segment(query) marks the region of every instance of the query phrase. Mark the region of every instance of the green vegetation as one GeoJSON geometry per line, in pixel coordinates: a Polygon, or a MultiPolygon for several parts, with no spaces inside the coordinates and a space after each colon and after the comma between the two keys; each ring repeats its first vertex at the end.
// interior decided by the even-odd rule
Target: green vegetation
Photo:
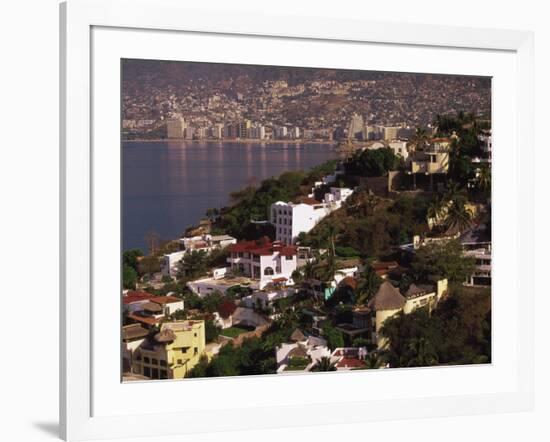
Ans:
{"type": "Polygon", "coordinates": [[[205,321],[205,339],[206,343],[210,343],[216,341],[217,341],[218,338],[221,332],[221,327],[217,326],[212,320],[209,319],[205,321]]]}
{"type": "Polygon", "coordinates": [[[471,257],[464,257],[462,251],[462,247],[459,241],[456,240],[439,243],[430,243],[417,250],[413,259],[411,266],[411,274],[416,281],[435,281],[439,279],[446,278],[451,282],[462,283],[472,274],[475,266],[475,259],[471,257]]]}
{"type": "Polygon", "coordinates": [[[241,326],[239,325],[234,325],[234,326],[224,329],[219,333],[223,336],[225,336],[231,338],[235,338],[239,336],[241,334],[246,333],[254,329],[255,328],[241,326]]]}
{"type": "Polygon", "coordinates": [[[358,297],[357,302],[361,305],[366,305],[371,298],[375,295],[378,290],[380,285],[382,282],[382,278],[379,277],[374,270],[370,265],[366,265],[358,289],[358,297]]]}
{"type": "Polygon", "coordinates": [[[327,344],[328,348],[332,351],[337,348],[344,346],[344,338],[342,333],[335,328],[329,324],[328,324],[323,327],[322,332],[323,337],[327,340],[327,344]]]}
{"type": "Polygon", "coordinates": [[[138,269],[138,258],[143,256],[143,252],[139,249],[129,249],[123,253],[123,265],[133,268],[137,273],[138,269]]]}
{"type": "Polygon", "coordinates": [[[126,289],[130,289],[134,290],[136,287],[136,285],[138,277],[137,273],[134,269],[134,268],[124,264],[123,267],[122,275],[123,283],[123,288],[126,289]]]}
{"type": "Polygon", "coordinates": [[[267,348],[264,342],[258,338],[251,338],[244,341],[240,347],[234,346],[230,343],[221,348],[219,354],[210,361],[203,360],[190,372],[189,377],[207,377],[228,376],[243,375],[272,374],[276,372],[276,362],[273,348],[267,348]]]}
{"type": "Polygon", "coordinates": [[[344,161],[344,169],[346,174],[354,176],[373,177],[377,177],[385,175],[389,171],[397,169],[400,164],[400,159],[393,152],[390,148],[382,148],[378,149],[367,149],[358,151],[344,161]]]}
{"type": "MultiPolygon", "coordinates": [[[[475,157],[482,158],[486,158],[486,154],[482,148],[482,143],[478,137],[490,129],[490,120],[482,120],[470,113],[459,112],[456,116],[446,115],[438,115],[433,123],[437,128],[436,136],[448,137],[456,134],[459,138],[453,142],[451,151],[448,177],[458,183],[462,188],[466,188],[469,182],[476,179],[476,171],[477,167],[472,164],[471,159],[475,157]]],[[[487,186],[491,181],[484,178],[482,187],[487,186]]],[[[484,196],[486,198],[489,196],[486,192],[484,196]]],[[[485,174],[487,179],[489,174],[485,174]]]]}
{"type": "Polygon", "coordinates": [[[287,367],[286,370],[289,371],[295,370],[297,371],[304,370],[310,363],[311,362],[309,358],[305,357],[297,356],[293,356],[289,358],[289,362],[287,367]]]}
{"type": "Polygon", "coordinates": [[[178,273],[179,278],[191,279],[195,279],[206,274],[208,269],[207,261],[208,261],[207,253],[202,250],[199,251],[193,250],[190,252],[185,254],[179,264],[178,273]]]}
{"type": "Polygon", "coordinates": [[[336,371],[336,367],[334,363],[332,362],[330,357],[324,356],[320,358],[312,369],[312,371],[317,372],[323,372],[336,371]]]}
{"type": "Polygon", "coordinates": [[[128,289],[135,289],[138,279],[139,266],[138,262],[138,258],[143,256],[142,250],[137,249],[130,249],[123,253],[122,261],[123,265],[122,272],[123,288],[128,289]]]}
{"type": "Polygon", "coordinates": [[[344,257],[351,255],[351,248],[358,255],[364,258],[370,257],[375,258],[393,253],[398,246],[404,243],[412,241],[413,235],[428,232],[426,217],[430,198],[422,194],[417,195],[401,194],[393,200],[370,195],[365,191],[359,191],[352,195],[342,208],[332,213],[309,232],[301,237],[301,244],[318,248],[328,248],[332,231],[337,245],[335,251],[337,256],[344,257]]]}
{"type": "Polygon", "coordinates": [[[381,332],[390,341],[387,358],[392,367],[414,367],[419,366],[485,363],[491,361],[491,310],[490,289],[472,289],[457,285],[452,287],[450,295],[442,301],[430,315],[426,308],[418,309],[407,315],[399,314],[385,322],[381,332]]]}

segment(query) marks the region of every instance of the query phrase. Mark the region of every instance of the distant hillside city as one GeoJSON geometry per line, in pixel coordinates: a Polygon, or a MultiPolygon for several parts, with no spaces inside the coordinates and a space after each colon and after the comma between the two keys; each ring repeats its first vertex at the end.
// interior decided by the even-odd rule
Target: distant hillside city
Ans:
{"type": "Polygon", "coordinates": [[[326,141],[346,139],[364,140],[393,139],[410,139],[418,126],[429,130],[437,115],[457,115],[460,111],[471,112],[481,119],[489,119],[491,104],[491,78],[460,76],[264,66],[256,66],[144,60],[123,60],[122,126],[124,139],[251,140],[321,140],[326,141]]]}

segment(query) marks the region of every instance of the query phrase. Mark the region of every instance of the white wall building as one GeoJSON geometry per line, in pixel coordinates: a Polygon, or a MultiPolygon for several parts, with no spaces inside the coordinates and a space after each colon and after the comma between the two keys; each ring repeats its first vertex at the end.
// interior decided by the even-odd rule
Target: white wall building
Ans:
{"type": "Polygon", "coordinates": [[[407,142],[405,141],[391,141],[390,143],[389,141],[389,146],[392,150],[394,154],[401,157],[406,161],[409,155],[407,148],[407,142]]]}
{"type": "Polygon", "coordinates": [[[275,137],[279,139],[287,138],[288,134],[288,130],[287,127],[283,126],[279,126],[275,128],[275,137]]]}
{"type": "Polygon", "coordinates": [[[274,301],[288,297],[294,295],[297,289],[291,288],[282,288],[284,289],[272,290],[258,290],[253,292],[252,294],[242,298],[241,301],[241,305],[250,308],[254,308],[255,306],[259,306],[262,308],[267,308],[272,306],[274,301]]]}
{"type": "Polygon", "coordinates": [[[303,232],[307,233],[323,218],[330,212],[326,204],[311,200],[311,202],[305,203],[287,203],[280,201],[271,205],[270,221],[274,225],[276,233],[276,240],[288,244],[293,244],[296,240],[298,235],[303,232]]]}
{"type": "Polygon", "coordinates": [[[214,235],[207,234],[190,237],[179,238],[179,244],[182,251],[190,252],[194,250],[199,251],[204,251],[209,254],[212,250],[224,248],[232,244],[234,244],[238,241],[233,237],[228,235],[214,235]]]}
{"type": "Polygon", "coordinates": [[[176,277],[178,270],[178,264],[186,253],[185,251],[180,251],[166,254],[162,257],[160,265],[161,267],[161,272],[163,276],[176,277]]]}
{"type": "Polygon", "coordinates": [[[212,138],[218,139],[222,139],[223,137],[223,133],[224,125],[221,123],[216,123],[211,129],[211,134],[212,138]]]}
{"type": "Polygon", "coordinates": [[[173,139],[180,139],[184,138],[186,125],[183,118],[174,118],[176,119],[171,119],[167,121],[166,126],[167,124],[167,137],[173,139]]]}
{"type": "Polygon", "coordinates": [[[344,202],[353,194],[353,190],[348,188],[330,187],[330,193],[326,193],[324,197],[324,202],[328,205],[330,210],[335,210],[341,207],[344,202]]]}
{"type": "Polygon", "coordinates": [[[398,135],[399,127],[384,127],[383,136],[384,136],[384,140],[393,140],[398,138],[398,135]]]}
{"type": "MultiPolygon", "coordinates": [[[[305,358],[310,362],[304,367],[303,371],[310,371],[317,362],[322,358],[331,356],[331,352],[327,346],[327,342],[324,338],[313,336],[305,337],[298,328],[291,337],[292,343],[284,343],[280,346],[276,348],[276,361],[278,366],[277,373],[280,374],[284,373],[290,363],[290,359],[294,357],[305,358]],[[296,335],[301,335],[301,338],[292,339],[296,335]]],[[[294,369],[290,372],[296,372],[294,369]]]]}
{"type": "Polygon", "coordinates": [[[240,272],[246,276],[259,281],[259,288],[262,289],[267,285],[271,283],[286,284],[293,284],[291,276],[294,271],[297,267],[297,247],[286,245],[278,241],[272,242],[266,237],[256,241],[245,241],[234,244],[229,247],[230,255],[226,260],[230,265],[232,270],[240,272]]]}

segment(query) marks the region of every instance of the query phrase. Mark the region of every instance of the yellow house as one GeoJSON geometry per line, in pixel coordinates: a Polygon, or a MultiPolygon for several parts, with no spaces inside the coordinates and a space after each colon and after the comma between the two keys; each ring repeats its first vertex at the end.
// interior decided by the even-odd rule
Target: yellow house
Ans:
{"type": "Polygon", "coordinates": [[[443,279],[436,282],[435,286],[419,286],[412,284],[404,295],[388,281],[384,281],[380,286],[378,291],[370,301],[368,307],[375,312],[374,325],[373,341],[381,349],[387,347],[387,340],[379,334],[384,322],[389,318],[401,312],[408,314],[420,307],[427,307],[431,311],[448,290],[448,283],[447,279],[443,279]]]}
{"type": "Polygon", "coordinates": [[[203,320],[186,320],[162,323],[160,331],[154,337],[143,342],[136,354],[133,365],[133,372],[154,379],[182,379],[198,363],[201,356],[206,355],[205,347],[205,325],[203,320]]]}
{"type": "Polygon", "coordinates": [[[375,311],[375,324],[373,336],[373,342],[377,344],[378,348],[382,349],[387,346],[387,340],[381,336],[379,334],[384,322],[389,318],[397,314],[402,311],[406,303],[405,297],[401,294],[399,290],[388,281],[384,281],[380,286],[377,293],[374,296],[369,302],[368,306],[370,309],[375,311]]]}

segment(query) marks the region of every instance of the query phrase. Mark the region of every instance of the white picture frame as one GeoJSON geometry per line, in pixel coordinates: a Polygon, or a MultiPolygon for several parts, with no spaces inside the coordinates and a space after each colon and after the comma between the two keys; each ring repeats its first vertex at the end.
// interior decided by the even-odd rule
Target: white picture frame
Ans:
{"type": "MultiPolygon", "coordinates": [[[[533,246],[534,188],[532,171],[534,164],[533,120],[533,35],[529,32],[460,28],[430,25],[391,24],[370,22],[354,19],[316,19],[312,17],[261,15],[240,12],[234,8],[212,11],[191,8],[175,0],[70,0],[61,5],[61,98],[60,254],[61,258],[60,343],[60,434],[66,440],[163,435],[172,434],[314,424],[348,423],[375,420],[530,410],[533,405],[533,341],[533,246]],[[94,180],[93,138],[94,92],[92,88],[93,29],[125,29],[133,32],[172,31],[196,35],[289,39],[298,42],[324,42],[328,44],[372,44],[423,49],[436,48],[456,51],[471,50],[510,54],[517,69],[512,73],[516,93],[513,98],[515,135],[506,154],[512,158],[521,144],[522,161],[509,161],[509,182],[513,211],[506,227],[511,238],[508,251],[495,245],[494,254],[514,254],[516,266],[507,270],[509,279],[522,282],[521,294],[517,285],[510,283],[507,295],[515,307],[511,309],[516,343],[506,386],[483,392],[434,396],[430,390],[399,398],[365,399],[351,395],[328,401],[311,398],[286,403],[274,401],[234,407],[230,404],[216,407],[216,420],[209,419],[214,411],[204,408],[193,410],[169,409],[147,414],[146,423],[139,413],[108,410],[99,414],[97,407],[104,399],[93,398],[96,387],[103,382],[101,372],[94,370],[94,356],[100,354],[94,339],[94,280],[92,276],[94,220],[93,205],[97,184],[94,180]],[[172,423],[175,418],[180,423],[175,431],[172,423]]],[[[436,377],[442,369],[434,368],[427,371],[405,370],[402,382],[421,376],[436,377]]],[[[129,388],[147,390],[148,395],[166,391],[166,383],[137,384],[129,388]]],[[[290,390],[293,377],[283,385],[278,377],[268,377],[263,381],[275,389],[290,390]]],[[[189,390],[210,390],[217,380],[203,380],[189,384],[189,390]]],[[[231,384],[254,389],[259,379],[232,378],[231,384]]],[[[377,380],[392,373],[375,373],[377,380]]],[[[355,382],[352,376],[345,375],[347,384],[355,382]]],[[[474,367],[470,376],[478,376],[474,367]]],[[[216,388],[225,388],[220,382],[216,388]]]]}

